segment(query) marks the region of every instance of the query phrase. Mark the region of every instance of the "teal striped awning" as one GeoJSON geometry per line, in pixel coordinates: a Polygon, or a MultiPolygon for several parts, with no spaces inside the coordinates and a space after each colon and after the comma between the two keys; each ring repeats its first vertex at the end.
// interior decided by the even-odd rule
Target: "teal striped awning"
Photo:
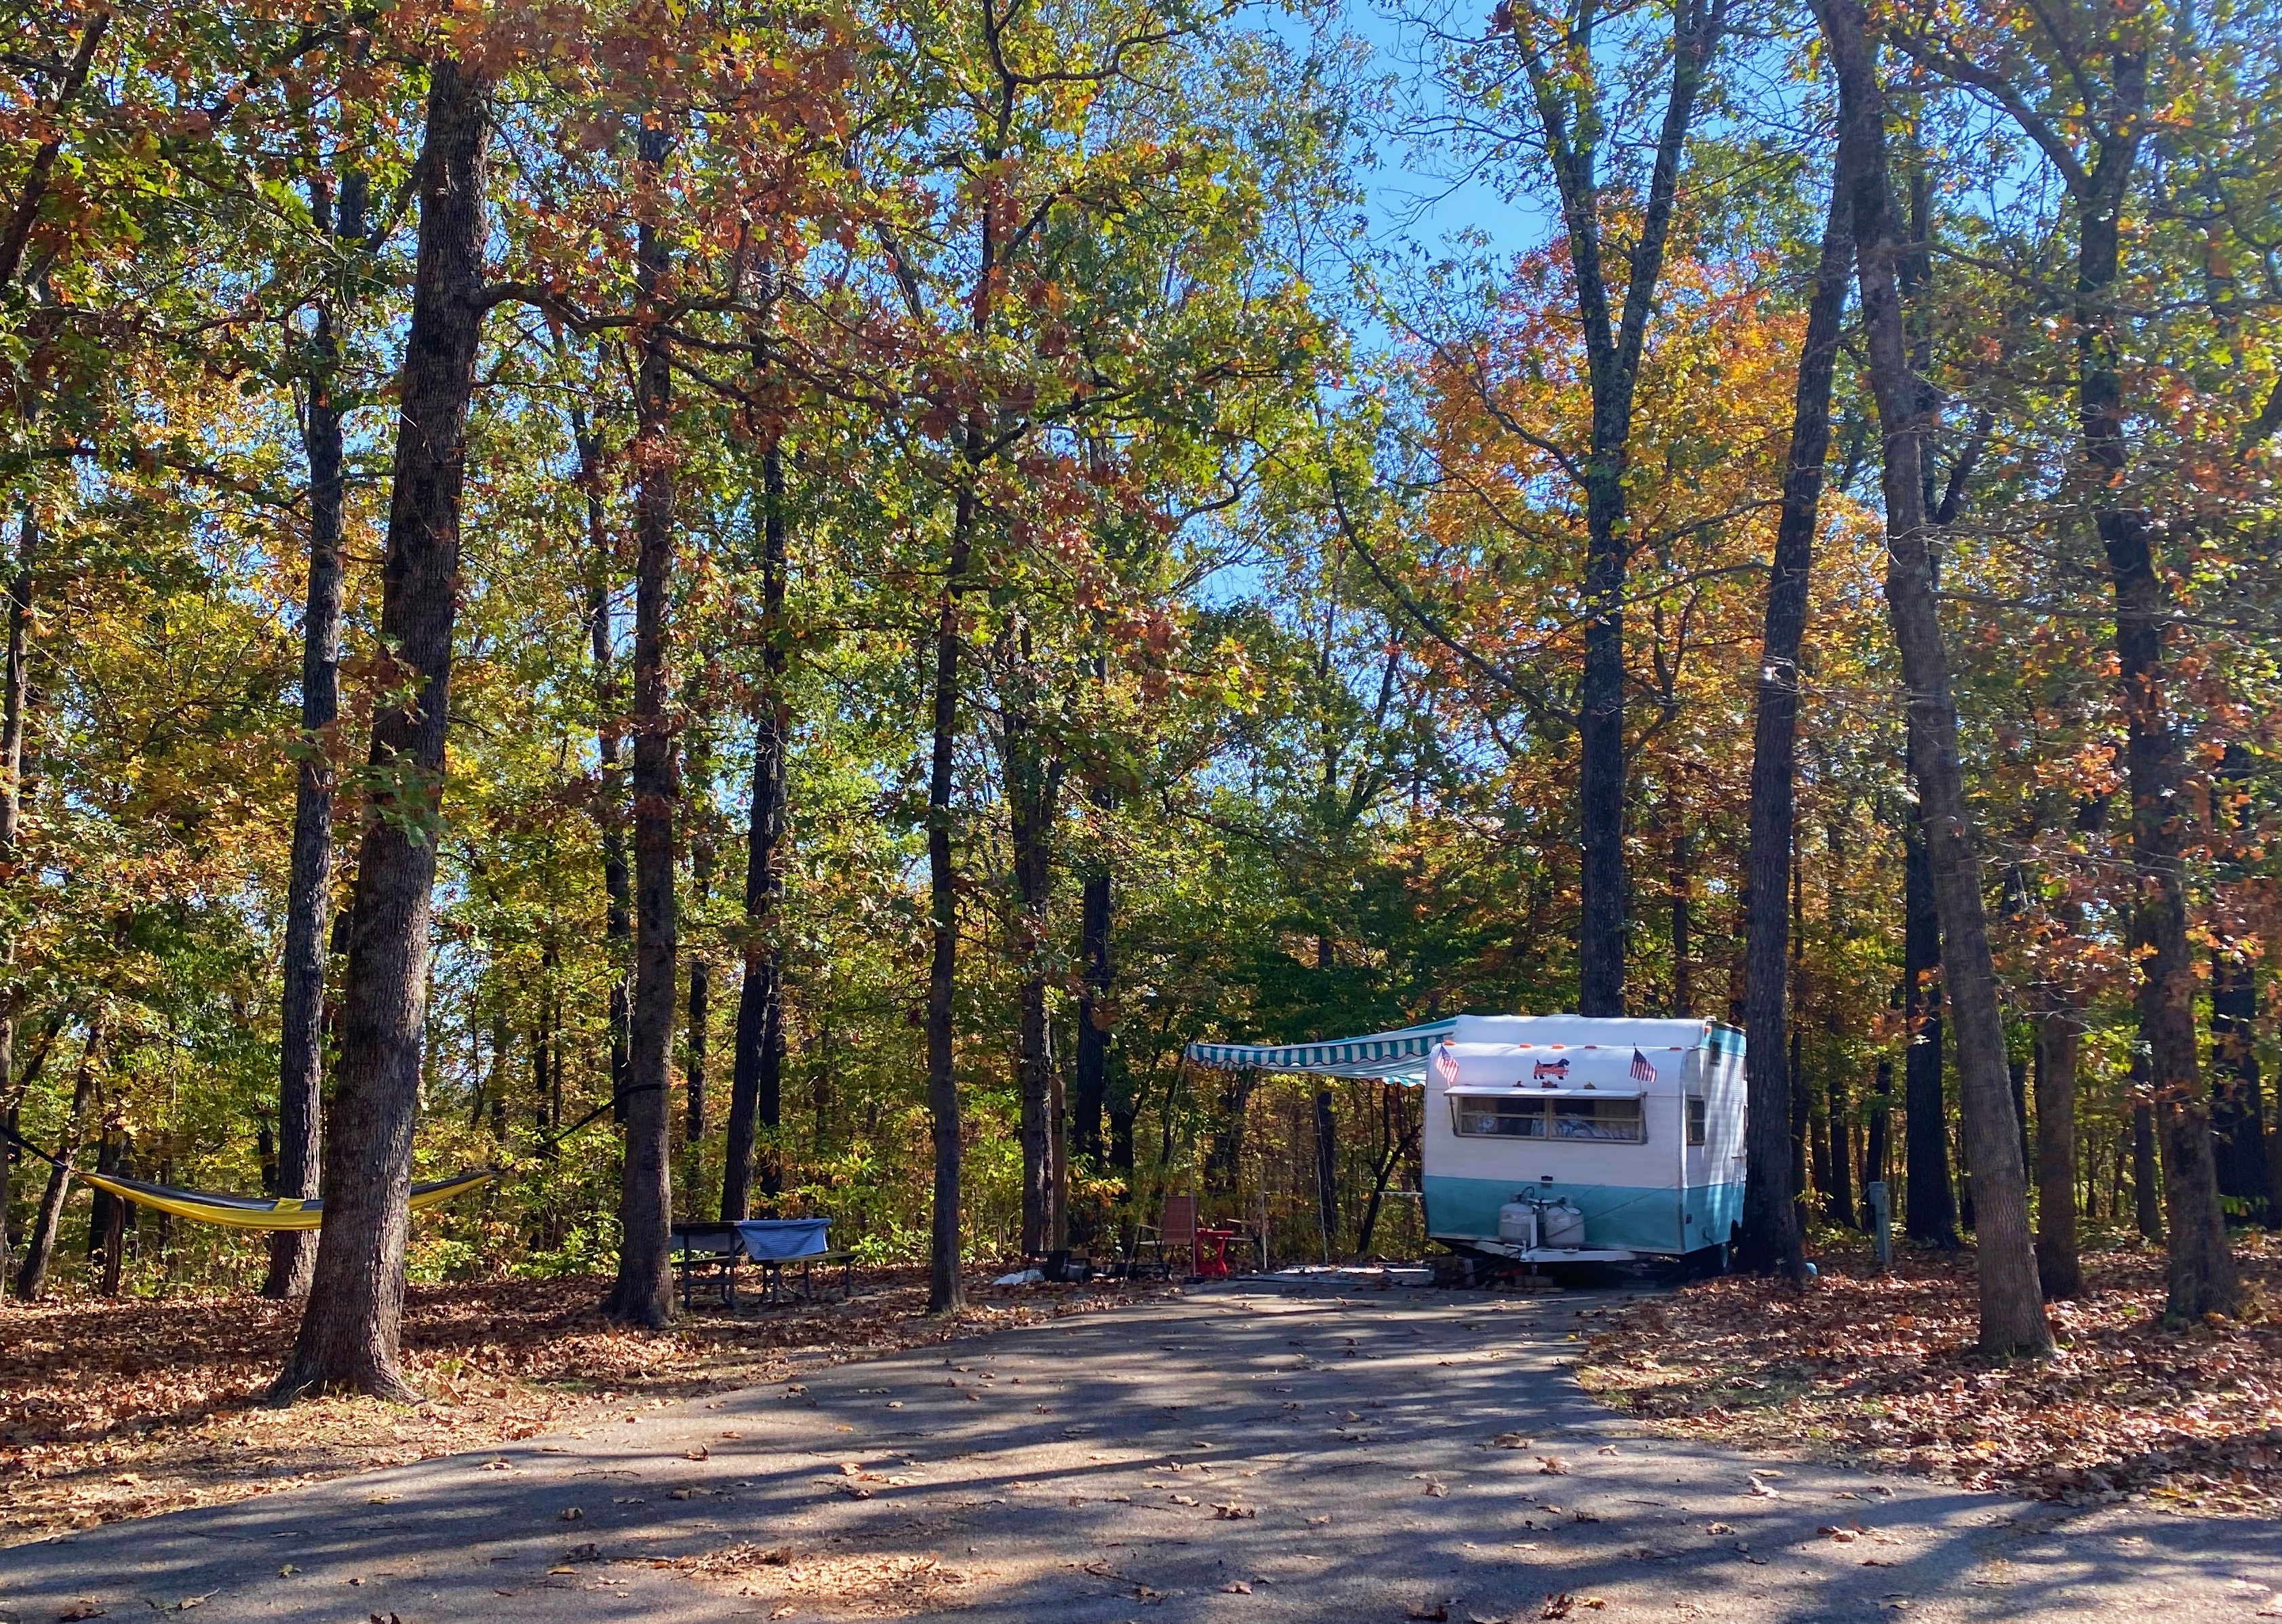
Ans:
{"type": "Polygon", "coordinates": [[[1427,1060],[1435,1044],[1455,1030],[1457,1017],[1440,1022],[1370,1036],[1282,1045],[1250,1045],[1193,1043],[1184,1051],[1188,1059],[1212,1068],[1422,1082],[1427,1060]]]}

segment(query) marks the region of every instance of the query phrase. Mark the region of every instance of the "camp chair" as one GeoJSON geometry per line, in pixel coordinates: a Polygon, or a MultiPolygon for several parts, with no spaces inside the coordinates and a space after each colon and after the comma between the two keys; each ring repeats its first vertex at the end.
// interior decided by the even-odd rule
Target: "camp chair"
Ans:
{"type": "Polygon", "coordinates": [[[1140,1226],[1136,1238],[1134,1273],[1138,1271],[1140,1253],[1153,1252],[1154,1265],[1161,1276],[1169,1278],[1172,1257],[1184,1248],[1188,1253],[1189,1272],[1194,1273],[1197,1220],[1197,1198],[1192,1194],[1168,1194],[1165,1199],[1159,1226],[1140,1226]]]}

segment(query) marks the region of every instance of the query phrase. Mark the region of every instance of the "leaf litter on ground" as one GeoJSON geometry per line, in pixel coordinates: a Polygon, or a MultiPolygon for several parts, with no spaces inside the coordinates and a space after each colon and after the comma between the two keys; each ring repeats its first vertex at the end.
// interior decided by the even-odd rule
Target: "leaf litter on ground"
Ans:
{"type": "Polygon", "coordinates": [[[862,1270],[854,1299],[734,1315],[699,1313],[659,1333],[613,1327],[598,1312],[608,1278],[577,1277],[409,1287],[405,1309],[406,1364],[426,1400],[414,1406],[331,1396],[273,1410],[261,1401],[297,1331],[300,1306],[240,1295],[114,1301],[62,1298],[0,1308],[0,1547],[114,1520],[236,1500],[307,1482],[580,1428],[710,1391],[769,1382],[854,1359],[1114,1305],[1155,1291],[1099,1286],[992,1291],[981,1275],[968,1284],[971,1306],[956,1326],[927,1317],[921,1270],[862,1270]]]}
{"type": "MultiPolygon", "coordinates": [[[[2141,1495],[2177,1511],[2269,1517],[2282,1513],[2282,1326],[2268,1317],[2167,1326],[2162,1252],[2148,1247],[2084,1254],[2087,1297],[2049,1306],[2061,1350],[2051,1362],[1992,1361],[1975,1352],[1976,1295],[1970,1254],[1903,1253],[1891,1273],[1880,1275],[1861,1249],[1824,1253],[1818,1283],[1802,1294],[1778,1281],[1735,1277],[1710,1280],[1634,1306],[1591,1338],[1578,1372],[1586,1388],[1666,1434],[1749,1449],[1793,1449],[1983,1488],[2082,1505],[2141,1495]]],[[[2232,1239],[2253,1305],[2282,1301],[2282,1241],[2239,1232],[2232,1239]]],[[[1749,1492],[1773,1498],[1776,1492],[1759,1472],[1749,1492]]]]}

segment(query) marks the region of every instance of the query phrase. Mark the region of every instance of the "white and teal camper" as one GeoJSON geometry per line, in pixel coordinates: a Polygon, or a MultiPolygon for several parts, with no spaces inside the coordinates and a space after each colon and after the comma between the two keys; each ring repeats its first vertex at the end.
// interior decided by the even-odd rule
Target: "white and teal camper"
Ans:
{"type": "Polygon", "coordinates": [[[1741,1215],[1744,1177],[1745,1078],[1743,1033],[1722,1023],[1696,1020],[1463,1015],[1374,1036],[1289,1045],[1191,1045],[1190,1059],[1216,1068],[1381,1079],[1424,1088],[1424,1195],[1428,1235],[1454,1248],[1531,1262],[1614,1262],[1692,1254],[1727,1244],[1741,1215]]]}

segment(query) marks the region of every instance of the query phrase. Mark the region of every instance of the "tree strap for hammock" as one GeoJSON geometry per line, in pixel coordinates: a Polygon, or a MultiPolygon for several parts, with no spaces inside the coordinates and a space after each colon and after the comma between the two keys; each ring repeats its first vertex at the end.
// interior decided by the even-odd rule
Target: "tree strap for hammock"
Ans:
{"type": "MultiPolygon", "coordinates": [[[[197,1222],[252,1231],[313,1231],[322,1224],[322,1198],[248,1197],[200,1192],[75,1168],[0,1123],[0,1136],[41,1160],[120,1199],[197,1222]]],[[[446,1179],[413,1185],[410,1194],[410,1208],[419,1212],[468,1193],[502,1176],[505,1169],[493,1166],[463,1172],[446,1179]]],[[[658,1091],[662,1084],[646,1084],[623,1091],[545,1142],[548,1153],[633,1093],[658,1091]]]]}

